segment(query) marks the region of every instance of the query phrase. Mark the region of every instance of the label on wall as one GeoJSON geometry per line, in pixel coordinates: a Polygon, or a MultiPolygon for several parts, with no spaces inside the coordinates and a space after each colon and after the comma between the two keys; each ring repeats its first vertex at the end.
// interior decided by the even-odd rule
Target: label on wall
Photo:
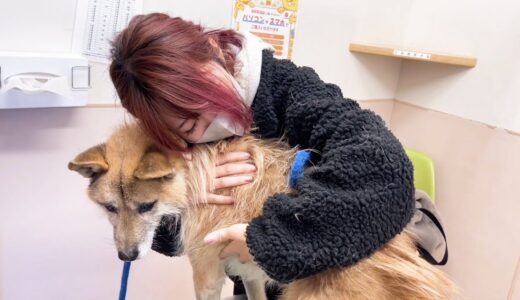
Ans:
{"type": "Polygon", "coordinates": [[[409,50],[406,50],[394,49],[393,54],[394,56],[398,56],[409,57],[419,59],[430,60],[431,58],[431,54],[427,53],[423,53],[409,50]]]}
{"type": "Polygon", "coordinates": [[[294,41],[298,7],[298,0],[234,0],[232,22],[232,29],[239,31],[248,31],[258,36],[275,48],[275,57],[291,59],[292,55],[294,41]]]}

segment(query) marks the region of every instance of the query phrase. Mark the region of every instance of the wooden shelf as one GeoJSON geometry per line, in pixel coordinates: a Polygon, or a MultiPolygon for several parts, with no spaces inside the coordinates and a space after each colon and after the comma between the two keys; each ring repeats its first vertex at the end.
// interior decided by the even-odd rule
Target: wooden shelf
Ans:
{"type": "Polygon", "coordinates": [[[427,51],[402,48],[396,48],[381,46],[376,46],[372,45],[351,43],[349,48],[350,52],[369,54],[373,55],[386,56],[404,59],[451,65],[466,67],[472,68],[476,66],[477,59],[472,57],[459,56],[446,54],[435,53],[427,51]]]}

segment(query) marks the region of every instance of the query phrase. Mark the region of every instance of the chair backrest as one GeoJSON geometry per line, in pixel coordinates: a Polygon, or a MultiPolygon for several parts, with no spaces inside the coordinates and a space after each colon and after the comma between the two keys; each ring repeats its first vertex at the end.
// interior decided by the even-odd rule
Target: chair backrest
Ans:
{"type": "Polygon", "coordinates": [[[433,202],[435,203],[435,176],[434,163],[431,157],[421,152],[407,148],[405,149],[406,153],[410,159],[414,167],[414,183],[416,188],[422,190],[428,194],[433,202]]]}

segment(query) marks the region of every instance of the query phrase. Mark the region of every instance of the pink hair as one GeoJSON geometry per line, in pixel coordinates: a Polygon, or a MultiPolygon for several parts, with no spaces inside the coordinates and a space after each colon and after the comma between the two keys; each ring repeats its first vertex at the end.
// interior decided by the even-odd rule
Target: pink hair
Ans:
{"type": "Polygon", "coordinates": [[[223,83],[205,67],[209,63],[217,63],[233,76],[234,72],[236,50],[242,48],[242,36],[233,30],[217,30],[205,31],[203,27],[180,18],[172,18],[165,14],[154,13],[135,16],[128,25],[115,39],[112,44],[112,62],[110,66],[110,75],[123,106],[134,116],[157,142],[168,149],[182,150],[172,137],[165,118],[168,114],[184,118],[193,118],[205,112],[227,115],[233,121],[248,130],[251,126],[253,114],[233,88],[223,83]]]}

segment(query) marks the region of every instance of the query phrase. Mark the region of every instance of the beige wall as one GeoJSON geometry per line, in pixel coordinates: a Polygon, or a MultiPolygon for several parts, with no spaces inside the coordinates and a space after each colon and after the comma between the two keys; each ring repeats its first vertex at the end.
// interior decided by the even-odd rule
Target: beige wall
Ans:
{"type": "Polygon", "coordinates": [[[358,102],[362,108],[368,109],[373,111],[377,114],[382,117],[388,127],[390,128],[392,116],[395,104],[395,101],[392,99],[379,99],[381,100],[360,101],[358,102]]]}
{"type": "Polygon", "coordinates": [[[520,299],[519,278],[513,283],[515,269],[520,261],[520,203],[517,189],[520,182],[520,136],[509,133],[503,130],[443,113],[409,105],[403,102],[387,100],[389,101],[364,101],[362,105],[381,114],[394,133],[405,146],[425,152],[434,159],[436,167],[437,201],[445,223],[450,253],[449,263],[443,268],[463,290],[463,294],[469,299],[505,299],[515,283],[517,288],[511,299],[520,299]]]}
{"type": "MultiPolygon", "coordinates": [[[[0,111],[0,196],[0,299],[107,299],[116,297],[121,269],[112,241],[111,230],[103,211],[88,200],[85,194],[86,180],[66,168],[67,162],[82,150],[104,140],[114,127],[125,119],[121,109],[107,108],[79,108],[0,111]]],[[[520,252],[520,223],[517,218],[520,208],[516,188],[520,180],[518,173],[520,169],[520,137],[479,123],[389,100],[365,102],[361,104],[380,114],[403,144],[430,154],[436,162],[438,203],[446,225],[450,248],[450,262],[445,269],[462,288],[467,299],[506,299],[520,252]]],[[[153,254],[134,264],[130,278],[129,299],[143,299],[151,295],[156,299],[169,299],[173,294],[180,299],[193,299],[191,272],[188,262],[181,258],[169,259],[160,255],[153,254]]],[[[228,296],[231,292],[229,284],[225,289],[228,296]]],[[[518,290],[512,299],[520,297],[518,290]]]]}

